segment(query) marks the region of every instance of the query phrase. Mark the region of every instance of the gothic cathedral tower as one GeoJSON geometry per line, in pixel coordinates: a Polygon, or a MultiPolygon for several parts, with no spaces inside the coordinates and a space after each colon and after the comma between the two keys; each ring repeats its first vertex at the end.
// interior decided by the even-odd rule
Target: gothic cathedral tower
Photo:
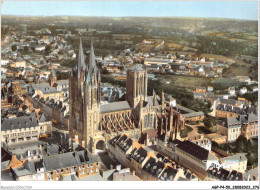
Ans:
{"type": "Polygon", "coordinates": [[[126,92],[126,99],[129,104],[132,108],[132,112],[138,123],[137,124],[140,128],[142,133],[142,131],[144,126],[144,112],[143,105],[144,101],[147,101],[147,83],[148,77],[147,70],[143,69],[142,65],[138,64],[137,64],[127,70],[127,74],[126,87],[127,91],[126,92]]]}
{"type": "Polygon", "coordinates": [[[127,70],[127,74],[126,87],[127,91],[126,94],[126,98],[129,104],[132,108],[136,108],[136,107],[142,98],[145,102],[147,99],[147,70],[143,69],[142,65],[138,64],[137,64],[127,70]]]}
{"type": "Polygon", "coordinates": [[[91,42],[90,55],[88,67],[87,68],[85,64],[82,43],[80,39],[79,53],[78,56],[78,63],[76,67],[72,70],[69,79],[70,106],[69,129],[70,138],[74,138],[76,134],[80,144],[91,150],[92,144],[91,138],[94,134],[94,132],[98,130],[100,118],[100,81],[101,83],[100,73],[96,65],[94,52],[92,40],[91,42]]]}

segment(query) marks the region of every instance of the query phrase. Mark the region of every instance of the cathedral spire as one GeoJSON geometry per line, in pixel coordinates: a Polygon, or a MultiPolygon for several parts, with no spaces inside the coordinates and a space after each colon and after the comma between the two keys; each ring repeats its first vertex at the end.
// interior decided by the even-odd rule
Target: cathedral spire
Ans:
{"type": "Polygon", "coordinates": [[[156,94],[154,90],[154,87],[153,90],[153,106],[157,105],[156,104],[156,94]]]}
{"type": "Polygon", "coordinates": [[[93,45],[93,39],[91,39],[91,43],[90,52],[89,64],[88,69],[90,73],[91,74],[96,71],[96,66],[95,57],[93,45]]]}
{"type": "Polygon", "coordinates": [[[78,59],[77,72],[79,77],[81,74],[82,69],[86,69],[86,65],[85,64],[83,50],[81,38],[80,39],[80,43],[79,48],[78,59]]]}

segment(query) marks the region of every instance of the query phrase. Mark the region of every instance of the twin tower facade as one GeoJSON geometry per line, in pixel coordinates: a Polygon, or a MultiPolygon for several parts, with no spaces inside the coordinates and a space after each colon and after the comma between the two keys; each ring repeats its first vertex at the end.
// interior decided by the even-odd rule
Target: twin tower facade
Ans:
{"type": "Polygon", "coordinates": [[[77,66],[71,70],[69,80],[70,106],[69,129],[70,137],[73,138],[78,137],[78,143],[87,148],[93,153],[97,149],[104,149],[108,141],[121,133],[127,134],[138,141],[146,130],[156,130],[157,126],[157,112],[162,109],[162,102],[159,97],[154,92],[153,96],[147,96],[148,76],[147,70],[143,69],[142,65],[135,65],[127,70],[126,89],[126,100],[101,105],[101,77],[100,72],[96,65],[94,50],[92,40],[91,43],[89,61],[88,65],[86,67],[83,50],[81,39],[80,42],[77,66]]]}

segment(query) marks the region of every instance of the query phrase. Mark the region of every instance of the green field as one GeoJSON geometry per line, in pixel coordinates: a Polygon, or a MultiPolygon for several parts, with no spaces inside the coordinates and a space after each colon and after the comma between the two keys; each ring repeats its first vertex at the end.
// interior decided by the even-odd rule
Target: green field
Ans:
{"type": "Polygon", "coordinates": [[[193,89],[198,86],[205,87],[209,85],[211,80],[210,78],[201,77],[191,76],[173,75],[157,75],[156,77],[166,86],[175,86],[182,87],[186,88],[193,89]]]}

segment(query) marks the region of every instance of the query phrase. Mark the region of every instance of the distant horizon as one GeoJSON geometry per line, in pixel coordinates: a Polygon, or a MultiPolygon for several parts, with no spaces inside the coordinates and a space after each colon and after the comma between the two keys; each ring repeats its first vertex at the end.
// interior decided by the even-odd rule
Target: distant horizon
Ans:
{"type": "Polygon", "coordinates": [[[249,19],[231,18],[219,17],[198,17],[180,16],[93,16],[75,15],[53,15],[49,16],[41,15],[34,15],[36,16],[30,15],[6,15],[8,14],[4,15],[3,14],[0,16],[4,17],[5,16],[22,17],[78,17],[95,18],[171,18],[194,19],[211,19],[222,20],[220,19],[229,20],[233,20],[250,21],[257,21],[259,20],[249,19]]]}
{"type": "Polygon", "coordinates": [[[2,5],[2,16],[13,16],[28,17],[32,16],[41,17],[69,16],[74,17],[98,17],[121,18],[133,17],[162,18],[190,18],[213,19],[226,19],[245,20],[258,21],[258,1],[22,1],[5,1],[2,5]]]}

